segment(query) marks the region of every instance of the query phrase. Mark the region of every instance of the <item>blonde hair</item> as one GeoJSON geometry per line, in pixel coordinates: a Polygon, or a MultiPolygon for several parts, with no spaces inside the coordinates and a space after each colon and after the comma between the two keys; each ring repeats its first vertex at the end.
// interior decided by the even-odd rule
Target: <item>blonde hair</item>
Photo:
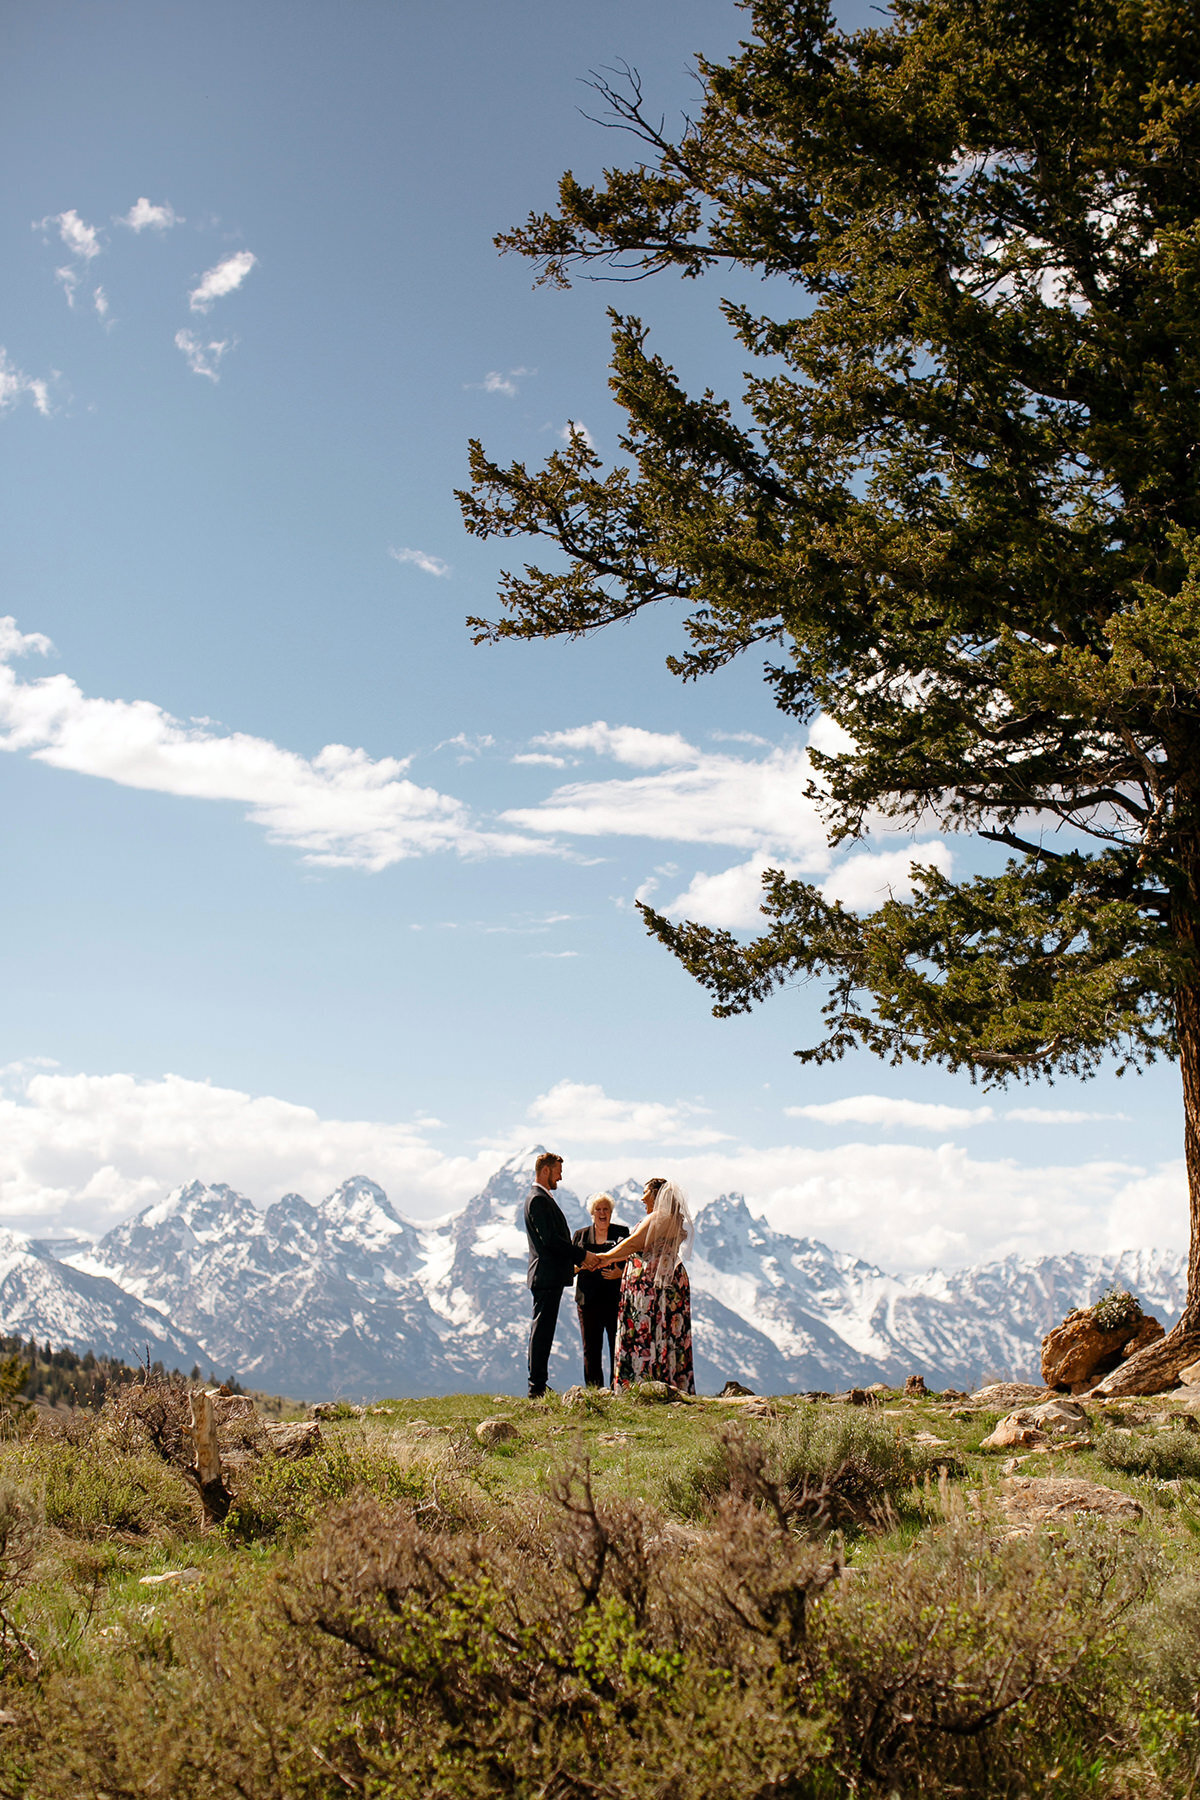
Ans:
{"type": "Polygon", "coordinates": [[[602,1202],[606,1202],[610,1208],[610,1212],[615,1209],[615,1203],[612,1196],[606,1192],[600,1192],[590,1197],[586,1203],[589,1214],[594,1219],[596,1207],[602,1202]]]}

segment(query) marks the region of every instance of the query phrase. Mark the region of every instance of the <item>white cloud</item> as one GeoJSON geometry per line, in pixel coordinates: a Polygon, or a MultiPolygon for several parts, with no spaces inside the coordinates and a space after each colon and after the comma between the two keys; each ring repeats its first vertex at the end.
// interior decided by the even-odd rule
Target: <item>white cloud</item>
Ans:
{"type": "MultiPolygon", "coordinates": [[[[445,850],[474,855],[525,852],[546,846],[515,834],[480,830],[462,801],[406,779],[408,759],[371,759],[364,750],[331,743],[310,759],[245,733],[219,734],[202,726],[181,723],[152,702],[90,699],[64,674],[23,684],[11,669],[0,666],[0,750],[21,751],[49,765],[113,781],[128,787],[191,798],[236,801],[248,806],[247,819],[265,830],[270,841],[296,847],[308,864],[379,871],[405,858],[445,850]]],[[[35,635],[23,639],[9,620],[9,648],[44,648],[35,635]]]]}
{"type": "Polygon", "coordinates": [[[469,388],[476,389],[488,393],[501,394],[507,397],[515,397],[520,390],[518,385],[519,379],[537,372],[523,367],[511,369],[506,373],[496,370],[488,371],[482,382],[464,384],[469,388]]]}
{"type": "MultiPolygon", "coordinates": [[[[973,1158],[956,1146],[845,1143],[820,1150],[789,1144],[753,1146],[705,1132],[704,1114],[687,1104],[612,1100],[599,1085],[565,1082],[537,1098],[508,1138],[468,1154],[445,1155],[431,1140],[429,1123],[325,1118],[309,1107],[174,1076],[141,1081],[128,1074],[72,1075],[26,1069],[10,1071],[9,1097],[0,1097],[0,1217],[17,1229],[101,1231],[186,1179],[224,1180],[264,1204],[291,1190],[317,1200],[350,1174],[363,1173],[379,1181],[399,1209],[417,1217],[437,1216],[476,1193],[504,1153],[529,1145],[532,1125],[565,1156],[568,1187],[581,1194],[654,1173],[676,1178],[697,1206],[726,1191],[739,1191],[776,1229],[814,1238],[898,1272],[988,1260],[1012,1253],[1035,1256],[1074,1250],[1108,1253],[1140,1247],[1180,1248],[1186,1241],[1186,1180],[1182,1161],[1149,1167],[1113,1160],[1071,1166],[973,1158]]],[[[696,1248],[703,1256],[703,1215],[696,1248]]]]}
{"type": "MultiPolygon", "coordinates": [[[[614,835],[729,846],[797,862],[824,873],[830,862],[824,829],[814,804],[803,795],[809,771],[804,750],[781,748],[760,759],[744,759],[718,753],[699,752],[663,734],[616,728],[611,738],[624,738],[625,759],[633,761],[644,739],[646,761],[679,762],[658,774],[623,780],[571,784],[558,789],[536,807],[508,810],[503,818],[526,829],[588,837],[614,835]]],[[[541,740],[549,748],[582,744],[592,734],[610,733],[607,726],[581,727],[578,733],[554,733],[541,740]]]]}
{"type": "Polygon", "coordinates": [[[389,553],[398,563],[414,565],[424,572],[437,577],[448,577],[452,572],[452,566],[438,556],[412,548],[401,548],[389,547],[389,553]]]}
{"type": "Polygon", "coordinates": [[[139,197],[126,215],[121,216],[114,221],[138,233],[148,228],[161,232],[186,221],[176,214],[170,203],[152,204],[147,197],[139,197]]]}
{"type": "Polygon", "coordinates": [[[427,1215],[442,1212],[468,1198],[493,1169],[496,1157],[490,1150],[471,1156],[446,1156],[430,1143],[425,1124],[323,1118],[312,1109],[269,1096],[256,1096],[172,1075],[143,1081],[125,1073],[98,1076],[39,1073],[24,1081],[21,1095],[0,1099],[0,1217],[33,1231],[72,1229],[99,1232],[193,1176],[227,1182],[264,1204],[293,1189],[317,1201],[350,1173],[368,1173],[386,1188],[396,1204],[427,1215]]]}
{"type": "Polygon", "coordinates": [[[46,380],[28,376],[9,360],[5,348],[0,345],[0,415],[14,406],[22,399],[28,397],[38,412],[44,416],[50,415],[49,385],[46,380]]]}
{"type": "Polygon", "coordinates": [[[569,420],[556,434],[568,445],[574,437],[578,437],[585,443],[589,450],[595,451],[596,445],[595,441],[587,426],[583,422],[576,420],[569,420]]]}
{"type": "Polygon", "coordinates": [[[69,307],[73,308],[75,303],[75,295],[81,279],[77,270],[69,265],[55,269],[55,278],[61,284],[69,307]]]}
{"type": "Polygon", "coordinates": [[[0,619],[0,663],[4,663],[16,656],[35,654],[45,655],[53,653],[54,647],[52,641],[41,633],[22,633],[17,626],[15,618],[3,615],[0,619]]]}
{"type": "Polygon", "coordinates": [[[529,1125],[546,1136],[588,1145],[652,1142],[703,1146],[727,1140],[727,1134],[694,1122],[706,1109],[683,1103],[669,1105],[652,1101],[623,1101],[609,1097],[600,1085],[563,1080],[533,1102],[526,1116],[529,1125]]]}
{"type": "MultiPolygon", "coordinates": [[[[756,857],[713,875],[697,874],[687,889],[662,909],[668,914],[720,929],[739,929],[766,928],[762,912],[762,875],[769,864],[766,858],[756,857]]],[[[649,896],[648,892],[639,892],[637,898],[646,900],[649,896]]]]}
{"type": "Polygon", "coordinates": [[[207,312],[215,300],[226,296],[239,288],[258,260],[253,253],[245,249],[230,256],[206,272],[196,287],[189,294],[189,307],[194,312],[207,312]]]}
{"type": "Polygon", "coordinates": [[[630,766],[646,768],[677,764],[693,764],[702,760],[704,754],[677,733],[660,733],[638,727],[626,726],[611,727],[603,720],[587,725],[539,735],[532,742],[550,751],[594,752],[630,766]]]}
{"type": "Polygon", "coordinates": [[[58,228],[61,240],[71,253],[87,262],[101,253],[102,248],[97,230],[82,220],[73,208],[56,215],[48,215],[34,228],[43,230],[55,224],[58,228]]]}
{"type": "Polygon", "coordinates": [[[510,760],[514,765],[539,766],[562,768],[567,766],[567,759],[563,757],[541,753],[523,753],[512,756],[510,760]]]}
{"type": "Polygon", "coordinates": [[[859,851],[845,858],[821,886],[826,900],[837,900],[851,910],[874,911],[889,898],[910,899],[914,893],[910,866],[915,862],[924,866],[932,865],[944,875],[950,875],[953,858],[950,848],[943,840],[931,840],[880,853],[859,851]]]}
{"type": "Polygon", "coordinates": [[[98,284],[93,294],[93,303],[95,310],[102,321],[106,321],[110,309],[109,302],[103,287],[98,284]]]}
{"type": "Polygon", "coordinates": [[[1008,1109],[1005,1114],[1006,1119],[1021,1123],[1045,1125],[1070,1125],[1107,1120],[1123,1120],[1128,1116],[1121,1113],[1026,1107],[1008,1109]]]}
{"type": "Polygon", "coordinates": [[[881,1095],[867,1094],[844,1097],[831,1102],[784,1108],[786,1116],[811,1119],[828,1125],[857,1124],[946,1132],[1005,1121],[1027,1124],[1057,1126],[1124,1119],[1124,1115],[1117,1113],[1032,1107],[1007,1108],[1000,1111],[990,1105],[967,1108],[881,1095]]]}
{"type": "Polygon", "coordinates": [[[212,340],[204,344],[188,330],[182,329],[175,334],[174,342],[183,354],[192,372],[217,382],[220,362],[231,346],[232,340],[212,340]]]}
{"type": "Polygon", "coordinates": [[[830,1125],[853,1123],[944,1132],[994,1122],[996,1112],[990,1105],[968,1108],[867,1094],[847,1097],[827,1103],[788,1107],[784,1109],[787,1116],[810,1119],[830,1125]]]}

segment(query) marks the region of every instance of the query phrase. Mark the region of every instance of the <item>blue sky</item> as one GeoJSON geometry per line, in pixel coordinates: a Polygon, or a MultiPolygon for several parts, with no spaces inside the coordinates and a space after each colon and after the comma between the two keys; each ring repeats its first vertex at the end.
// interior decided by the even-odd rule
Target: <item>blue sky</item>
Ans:
{"type": "MultiPolygon", "coordinates": [[[[496,255],[491,236],[551,200],[563,167],[589,178],[623,145],[584,117],[587,71],[627,60],[668,117],[694,101],[691,55],[729,52],[746,22],[725,0],[548,0],[92,6],[45,0],[4,16],[0,455],[3,459],[0,720],[5,1003],[0,1012],[0,1219],[21,1230],[101,1229],[181,1179],[231,1180],[264,1204],[293,1186],[311,1197],[361,1170],[415,1215],[444,1211],[517,1144],[553,1138],[580,1190],[656,1169],[679,1174],[699,1201],[735,1185],[778,1224],[901,1268],[1028,1250],[1180,1243],[1185,1223],[1175,1071],[985,1097],[961,1079],[859,1059],[808,1072],[789,1053],[815,1034],[815,995],[789,994],[746,1020],[712,1021],[702,994],[645,936],[631,902],[640,894],[718,923],[749,923],[759,866],[783,861],[862,905],[905,876],[909,846],[889,839],[830,859],[802,798],[804,738],[772,709],[756,663],[685,688],[663,666],[679,627],[668,613],[579,645],[473,648],[463,617],[492,610],[502,551],[466,536],[454,500],[471,434],[496,454],[540,461],[574,419],[609,458],[620,428],[607,389],[607,305],[638,311],[689,383],[735,390],[742,364],[716,313],[728,280],[533,290],[528,265],[496,255]]],[[[923,840],[922,854],[961,869],[970,847],[923,840]]]]}

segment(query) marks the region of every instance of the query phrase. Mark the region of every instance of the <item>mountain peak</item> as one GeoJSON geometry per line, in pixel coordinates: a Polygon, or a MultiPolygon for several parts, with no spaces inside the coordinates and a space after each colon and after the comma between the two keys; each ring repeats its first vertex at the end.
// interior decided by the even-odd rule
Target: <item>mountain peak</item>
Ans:
{"type": "Polygon", "coordinates": [[[232,1223],[248,1224],[257,1219],[258,1212],[251,1201],[224,1183],[207,1184],[199,1180],[193,1180],[172,1191],[165,1199],[146,1208],[126,1224],[157,1230],[175,1220],[180,1221],[200,1238],[223,1231],[232,1223]]]}

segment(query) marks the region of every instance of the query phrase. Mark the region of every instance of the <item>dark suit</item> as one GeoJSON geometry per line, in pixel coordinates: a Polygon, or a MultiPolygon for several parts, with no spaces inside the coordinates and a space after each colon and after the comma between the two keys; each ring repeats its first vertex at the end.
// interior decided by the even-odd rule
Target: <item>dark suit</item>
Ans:
{"type": "Polygon", "coordinates": [[[563,1289],[572,1282],[577,1265],[582,1262],[587,1252],[573,1242],[568,1222],[550,1191],[535,1183],[525,1203],[524,1219],[529,1249],[527,1282],[533,1296],[533,1316],[529,1345],[529,1397],[538,1398],[546,1392],[548,1365],[563,1289]]]}
{"type": "MultiPolygon", "coordinates": [[[[608,1337],[610,1376],[615,1372],[615,1341],[620,1299],[620,1282],[599,1272],[580,1272],[576,1274],[575,1291],[583,1349],[585,1386],[603,1387],[603,1342],[608,1337]]],[[[586,1251],[594,1247],[592,1225],[578,1230],[573,1234],[573,1242],[586,1251]]],[[[608,1238],[611,1245],[629,1237],[629,1229],[613,1222],[609,1227],[608,1238]]]]}

